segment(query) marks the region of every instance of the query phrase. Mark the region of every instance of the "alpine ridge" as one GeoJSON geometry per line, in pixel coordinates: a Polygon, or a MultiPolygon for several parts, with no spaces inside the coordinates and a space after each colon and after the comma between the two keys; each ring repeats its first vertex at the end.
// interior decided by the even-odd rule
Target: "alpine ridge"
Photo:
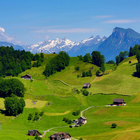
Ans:
{"type": "Polygon", "coordinates": [[[115,57],[122,51],[129,51],[131,45],[132,47],[136,44],[140,44],[140,34],[129,28],[127,29],[125,29],[117,27],[115,28],[114,28],[112,33],[103,43],[99,45],[97,51],[100,51],[105,57],[105,58],[107,61],[113,59],[111,60],[115,60],[115,57]]]}
{"type": "Polygon", "coordinates": [[[31,45],[27,45],[23,46],[25,50],[30,51],[33,53],[41,53],[39,52],[43,51],[43,53],[51,53],[55,52],[58,53],[60,51],[66,51],[70,56],[85,55],[85,53],[89,53],[92,52],[92,51],[97,49],[99,44],[101,44],[106,38],[107,37],[100,38],[99,34],[98,36],[95,37],[91,36],[90,38],[82,40],[82,41],[78,43],[76,42],[74,42],[69,39],[68,40],[65,36],[63,39],[56,38],[55,40],[47,40],[43,42],[40,42],[36,44],[31,45]]]}

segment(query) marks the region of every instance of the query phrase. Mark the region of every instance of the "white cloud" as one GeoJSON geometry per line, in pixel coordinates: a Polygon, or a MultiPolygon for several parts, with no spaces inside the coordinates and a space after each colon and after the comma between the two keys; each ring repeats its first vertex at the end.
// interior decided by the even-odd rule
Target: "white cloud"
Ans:
{"type": "Polygon", "coordinates": [[[20,44],[20,41],[17,40],[13,37],[6,33],[5,34],[5,29],[1,27],[0,28],[0,41],[4,41],[16,44],[20,44]]]}
{"type": "Polygon", "coordinates": [[[101,31],[101,29],[97,28],[71,28],[67,29],[46,29],[36,30],[32,32],[43,33],[83,33],[94,32],[101,31]]]}
{"type": "Polygon", "coordinates": [[[102,15],[93,17],[94,18],[109,18],[114,16],[111,15],[102,15]]]}
{"type": "Polygon", "coordinates": [[[123,19],[120,19],[116,20],[112,20],[104,21],[104,23],[113,23],[111,24],[118,23],[133,23],[138,21],[136,20],[131,20],[123,19]]]}
{"type": "Polygon", "coordinates": [[[0,26],[0,31],[3,32],[5,32],[5,29],[1,27],[0,26]]]}

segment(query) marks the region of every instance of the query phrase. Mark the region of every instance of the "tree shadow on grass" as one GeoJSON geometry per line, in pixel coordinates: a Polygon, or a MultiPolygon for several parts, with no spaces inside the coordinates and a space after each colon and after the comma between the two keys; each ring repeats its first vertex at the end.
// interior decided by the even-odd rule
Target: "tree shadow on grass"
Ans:
{"type": "Polygon", "coordinates": [[[137,65],[136,64],[138,63],[134,63],[129,66],[137,65]]]}
{"type": "Polygon", "coordinates": [[[11,116],[9,115],[8,114],[6,110],[5,110],[0,109],[0,113],[5,115],[6,116],[11,116]]]}
{"type": "Polygon", "coordinates": [[[140,78],[140,74],[136,73],[138,72],[133,72],[132,76],[140,78]]]}

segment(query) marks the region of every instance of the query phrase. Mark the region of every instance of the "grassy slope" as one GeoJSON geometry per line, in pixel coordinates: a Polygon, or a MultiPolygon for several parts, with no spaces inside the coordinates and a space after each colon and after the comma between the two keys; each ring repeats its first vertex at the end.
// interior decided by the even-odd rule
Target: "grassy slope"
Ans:
{"type": "Polygon", "coordinates": [[[134,55],[133,57],[125,59],[118,67],[116,71],[114,71],[108,75],[106,75],[102,77],[98,80],[96,82],[92,83],[90,91],[93,93],[115,93],[119,94],[132,95],[140,91],[139,80],[140,82],[139,78],[133,76],[133,72],[137,71],[136,70],[136,66],[135,63],[137,63],[137,62],[134,55]],[[131,60],[132,63],[128,64],[129,60],[131,60]]]}
{"type": "MultiPolygon", "coordinates": [[[[66,117],[72,120],[77,118],[80,116],[72,116],[72,111],[79,109],[82,110],[90,106],[96,106],[86,111],[84,115],[88,120],[87,124],[81,127],[75,128],[64,128],[54,129],[54,131],[60,131],[69,132],[72,136],[77,138],[82,137],[86,140],[106,140],[110,139],[114,140],[127,138],[136,140],[140,138],[140,133],[139,135],[140,127],[140,113],[139,109],[140,101],[140,96],[138,84],[139,82],[139,78],[131,76],[135,70],[135,65],[136,61],[134,57],[132,57],[125,60],[117,69],[117,70],[112,72],[108,75],[98,78],[92,83],[92,87],[88,90],[93,93],[114,93],[135,95],[131,96],[113,95],[105,95],[99,94],[91,95],[85,98],[81,93],[74,95],[71,91],[72,88],[75,87],[80,89],[84,82],[89,82],[93,80],[95,76],[87,78],[77,78],[77,74],[81,74],[82,70],[94,67],[91,73],[95,73],[98,68],[93,66],[92,64],[88,64],[79,62],[76,58],[72,58],[70,64],[66,69],[61,72],[58,72],[47,79],[46,80],[42,74],[44,65],[38,68],[32,68],[32,70],[28,70],[23,73],[18,77],[25,85],[27,90],[26,89],[25,99],[30,102],[26,108],[25,108],[23,113],[16,117],[6,116],[1,112],[0,116],[1,126],[1,139],[8,140],[29,139],[31,140],[35,138],[24,135],[31,129],[37,129],[41,132],[48,129],[52,127],[66,126],[67,124],[62,121],[63,117],[66,117]],[[36,111],[41,111],[42,109],[45,113],[42,118],[42,119],[36,122],[28,121],[27,118],[29,113],[33,113],[36,111]],[[111,103],[114,98],[124,98],[128,105],[121,107],[105,107],[105,105],[111,103]],[[31,83],[30,81],[21,79],[20,76],[26,74],[26,73],[31,74],[35,80],[31,83]],[[35,100],[39,99],[47,101],[40,101],[41,107],[36,104],[36,108],[29,108],[33,106],[31,100],[35,100]],[[119,126],[115,129],[111,129],[110,126],[114,121],[119,126]],[[66,95],[73,95],[72,97],[61,98],[57,96],[54,96],[54,94],[59,96],[66,95]],[[78,64],[80,67],[80,71],[76,73],[74,69],[78,64]],[[73,86],[68,86],[59,81],[53,81],[55,80],[62,80],[67,83],[73,86]],[[52,102],[52,104],[48,106],[45,105],[49,102],[52,102]],[[128,64],[128,59],[131,59],[132,63],[128,64]],[[121,74],[123,76],[118,76],[121,74]],[[39,96],[44,95],[46,96],[39,96]]],[[[48,132],[45,136],[44,140],[48,140],[50,135],[55,132],[48,132]]],[[[0,108],[4,107],[2,106],[3,99],[0,99],[0,108]]],[[[49,57],[44,63],[48,61],[49,57]]]]}

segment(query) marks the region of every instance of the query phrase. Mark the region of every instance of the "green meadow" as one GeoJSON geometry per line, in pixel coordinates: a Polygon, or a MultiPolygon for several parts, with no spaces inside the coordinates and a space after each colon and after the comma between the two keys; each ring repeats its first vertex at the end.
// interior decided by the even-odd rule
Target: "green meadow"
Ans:
{"type": "Polygon", "coordinates": [[[70,60],[70,64],[65,69],[60,72],[57,72],[51,76],[47,78],[42,74],[45,68],[45,66],[49,61],[55,54],[47,54],[44,61],[40,67],[36,68],[32,68],[22,73],[17,77],[5,77],[8,78],[16,78],[22,81],[26,89],[24,98],[26,103],[23,113],[16,116],[6,116],[4,113],[4,99],[0,97],[0,138],[6,140],[32,140],[35,138],[32,136],[27,136],[28,130],[37,129],[42,135],[46,129],[54,128],[49,132],[41,139],[45,140],[49,140],[50,135],[56,132],[67,132],[73,137],[77,139],[81,137],[85,140],[136,140],[140,139],[140,108],[139,110],[140,102],[140,85],[139,87],[140,80],[138,77],[134,77],[133,74],[136,70],[136,65],[137,61],[135,56],[127,58],[122,62],[119,65],[115,71],[113,70],[115,66],[107,64],[105,65],[107,73],[104,76],[96,77],[95,73],[99,68],[91,63],[87,63],[79,61],[77,57],[72,57],[70,60]],[[72,115],[72,111],[79,110],[81,111],[91,106],[93,106],[82,114],[87,118],[87,123],[79,127],[70,128],[68,124],[61,120],[65,117],[71,119],[71,120],[78,119],[81,115],[75,116],[72,115]],[[77,94],[73,89],[81,90],[84,83],[91,83],[91,88],[87,89],[91,94],[87,96],[83,96],[82,93],[77,94]],[[35,112],[40,112],[44,110],[44,115],[37,121],[27,120],[29,113],[35,114],[35,112]],[[105,106],[113,103],[113,99],[118,99],[123,98],[126,103],[126,106],[105,106]],[[91,69],[93,76],[91,77],[81,77],[82,73],[83,71],[87,71],[91,69]],[[30,74],[34,80],[33,81],[21,79],[20,77],[26,74],[30,74]],[[117,123],[117,128],[111,128],[111,123],[117,123]],[[77,65],[80,69],[76,72],[75,68],[77,65]],[[131,60],[131,63],[128,62],[131,60]],[[80,77],[77,77],[78,74],[80,77]]]}

